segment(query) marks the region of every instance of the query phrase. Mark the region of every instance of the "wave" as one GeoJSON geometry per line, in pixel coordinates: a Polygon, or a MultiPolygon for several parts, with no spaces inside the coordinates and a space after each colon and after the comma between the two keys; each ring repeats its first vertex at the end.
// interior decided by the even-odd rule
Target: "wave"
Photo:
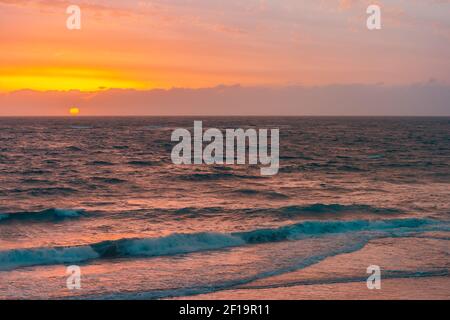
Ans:
{"type": "Polygon", "coordinates": [[[285,199],[289,198],[289,196],[279,192],[262,190],[248,189],[240,189],[233,191],[234,194],[238,194],[244,196],[253,197],[261,197],[273,199],[285,199]]]}
{"type": "Polygon", "coordinates": [[[72,263],[78,263],[101,258],[140,257],[151,257],[173,255],[181,254],[239,246],[245,244],[243,240],[233,236],[224,234],[204,233],[196,234],[175,234],[161,238],[133,239],[123,239],[112,241],[106,241],[84,246],[46,248],[16,249],[5,251],[0,251],[0,270],[8,270],[13,268],[40,265],[72,263]]]}
{"type": "Polygon", "coordinates": [[[4,213],[0,214],[0,222],[17,221],[56,221],[60,220],[78,218],[82,216],[86,215],[85,210],[60,209],[53,208],[40,211],[32,212],[24,212],[8,213],[4,213]]]}
{"type": "Polygon", "coordinates": [[[51,174],[51,171],[47,170],[35,169],[29,169],[31,170],[26,170],[20,173],[23,175],[44,175],[51,174]]]}
{"type": "MultiPolygon", "coordinates": [[[[335,204],[329,204],[315,203],[317,204],[284,206],[270,208],[266,207],[254,208],[249,207],[245,208],[236,208],[232,209],[218,206],[216,207],[183,207],[176,209],[166,209],[162,208],[156,209],[150,212],[151,214],[160,215],[174,214],[175,215],[186,215],[186,217],[198,217],[219,214],[230,216],[240,215],[245,216],[274,216],[278,218],[291,218],[303,215],[309,217],[315,217],[328,214],[337,215],[344,215],[348,213],[363,214],[390,215],[397,215],[405,212],[395,208],[386,208],[378,207],[362,204],[345,205],[335,204]]],[[[230,192],[234,194],[236,193],[248,197],[262,197],[274,199],[281,199],[289,196],[279,193],[270,191],[247,189],[240,189],[230,192]]],[[[131,212],[136,218],[138,212],[131,212]]],[[[120,216],[130,216],[126,212],[120,216]]]]}
{"type": "Polygon", "coordinates": [[[309,213],[312,214],[322,214],[357,213],[363,213],[386,214],[400,214],[404,212],[400,209],[392,208],[386,208],[374,207],[369,205],[361,204],[346,205],[336,204],[327,204],[317,203],[315,204],[300,206],[296,205],[284,207],[280,209],[280,213],[288,215],[295,214],[309,213]]]}
{"type": "Polygon", "coordinates": [[[229,179],[237,177],[232,173],[230,172],[221,172],[219,173],[193,173],[185,175],[179,176],[180,181],[181,180],[188,181],[207,181],[214,180],[229,179]]]}
{"type": "Polygon", "coordinates": [[[135,160],[133,161],[129,161],[128,164],[134,166],[154,166],[160,164],[157,162],[149,161],[145,161],[135,160]]]}
{"type": "Polygon", "coordinates": [[[89,162],[88,165],[95,166],[110,166],[114,165],[114,163],[107,161],[101,161],[97,160],[95,161],[89,162]]]}
{"type": "Polygon", "coordinates": [[[97,182],[109,184],[119,184],[126,183],[127,181],[122,179],[116,178],[99,177],[95,177],[91,180],[93,180],[97,182]]]}
{"type": "Polygon", "coordinates": [[[205,215],[221,213],[225,212],[225,209],[221,207],[203,207],[199,208],[193,207],[184,207],[177,209],[173,210],[169,210],[170,213],[173,213],[177,215],[188,215],[192,217],[204,216],[205,215]]]}
{"type": "Polygon", "coordinates": [[[68,187],[43,187],[39,188],[19,189],[8,190],[9,192],[14,193],[24,193],[28,194],[32,196],[41,196],[62,195],[69,195],[78,192],[78,190],[68,187]]]}
{"type": "Polygon", "coordinates": [[[395,235],[399,233],[423,231],[420,227],[435,226],[442,223],[436,220],[426,219],[395,219],[393,220],[381,220],[373,221],[365,220],[343,221],[309,221],[272,229],[260,229],[244,232],[226,233],[228,234],[216,233],[175,234],[158,238],[136,238],[107,241],[81,246],[20,249],[14,249],[0,252],[0,270],[27,266],[83,262],[94,259],[105,258],[152,257],[183,254],[236,247],[246,245],[295,240],[311,237],[318,237],[330,234],[366,231],[373,231],[382,232],[387,235],[395,235]]]}
{"type": "Polygon", "coordinates": [[[267,179],[266,177],[259,175],[254,175],[242,173],[233,172],[227,169],[223,170],[219,169],[216,169],[217,172],[199,172],[186,174],[178,176],[178,180],[189,181],[212,181],[230,179],[249,179],[253,180],[260,179],[267,179]]]}
{"type": "Polygon", "coordinates": [[[332,234],[353,232],[366,231],[378,231],[383,232],[391,230],[406,229],[415,229],[429,225],[435,224],[436,220],[426,219],[393,219],[391,220],[374,220],[330,221],[308,221],[282,227],[275,229],[260,229],[249,232],[235,233],[249,244],[271,242],[276,242],[290,240],[297,240],[311,236],[321,236],[327,234],[332,234]]]}
{"type": "Polygon", "coordinates": [[[69,146],[65,148],[67,151],[74,151],[79,152],[84,150],[79,147],[75,146],[69,146]]]}

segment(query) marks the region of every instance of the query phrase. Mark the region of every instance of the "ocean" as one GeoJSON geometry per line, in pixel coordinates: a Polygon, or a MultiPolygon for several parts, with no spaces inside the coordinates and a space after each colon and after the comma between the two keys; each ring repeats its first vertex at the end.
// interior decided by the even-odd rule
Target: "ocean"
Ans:
{"type": "Polygon", "coordinates": [[[189,298],[212,299],[279,299],[450,298],[449,268],[450,264],[450,118],[396,117],[74,117],[70,118],[0,118],[0,299],[178,299],[189,298]],[[280,132],[280,169],[276,176],[261,176],[258,165],[174,165],[169,157],[176,142],[171,142],[171,132],[177,128],[192,129],[194,120],[203,120],[203,128],[278,128],[280,132]],[[380,266],[382,290],[369,290],[366,285],[367,267],[380,266]],[[81,289],[68,289],[66,267],[77,265],[81,271],[81,289]]]}

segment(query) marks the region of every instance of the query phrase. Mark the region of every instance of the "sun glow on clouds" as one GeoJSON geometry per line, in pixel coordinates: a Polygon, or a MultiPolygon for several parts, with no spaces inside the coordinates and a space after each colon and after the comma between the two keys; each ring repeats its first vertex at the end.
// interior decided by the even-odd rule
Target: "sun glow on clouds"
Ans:
{"type": "Polygon", "coordinates": [[[448,62],[450,30],[446,23],[448,17],[443,14],[450,5],[447,1],[424,0],[420,2],[378,0],[383,7],[383,17],[386,30],[369,34],[365,27],[365,4],[371,1],[346,0],[308,1],[289,0],[279,1],[248,0],[244,1],[189,1],[167,0],[161,1],[89,0],[73,0],[82,8],[82,30],[70,31],[65,26],[67,1],[32,0],[0,0],[0,91],[13,91],[22,89],[95,91],[109,88],[136,89],[170,88],[174,87],[199,88],[238,84],[245,86],[277,86],[299,84],[311,86],[335,84],[372,83],[402,84],[422,81],[431,77],[449,81],[448,62]],[[432,18],[437,21],[433,24],[425,23],[432,18]]]}
{"type": "Polygon", "coordinates": [[[80,68],[74,67],[69,68],[57,67],[36,67],[32,68],[19,68],[7,70],[3,69],[0,75],[0,88],[9,91],[20,89],[30,89],[42,91],[51,90],[59,90],[63,91],[75,89],[82,91],[93,91],[101,89],[114,88],[126,88],[144,89],[151,87],[151,83],[138,81],[129,79],[121,73],[108,70],[80,68]]]}

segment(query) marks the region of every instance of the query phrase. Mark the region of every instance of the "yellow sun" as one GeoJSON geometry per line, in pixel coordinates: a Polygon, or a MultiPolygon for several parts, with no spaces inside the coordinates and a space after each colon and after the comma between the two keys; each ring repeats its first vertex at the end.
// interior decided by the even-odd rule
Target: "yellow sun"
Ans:
{"type": "Polygon", "coordinates": [[[71,109],[70,107],[69,113],[73,116],[75,116],[79,114],[80,112],[79,108],[73,107],[71,109]]]}

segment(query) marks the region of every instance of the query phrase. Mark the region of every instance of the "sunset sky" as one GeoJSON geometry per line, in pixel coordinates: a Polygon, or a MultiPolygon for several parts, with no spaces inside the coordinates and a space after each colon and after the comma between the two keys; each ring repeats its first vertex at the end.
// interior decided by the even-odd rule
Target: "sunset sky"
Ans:
{"type": "MultiPolygon", "coordinates": [[[[118,95],[109,89],[123,89],[124,96],[136,91],[152,91],[162,89],[183,88],[191,90],[221,86],[233,86],[274,88],[298,86],[304,88],[338,86],[379,86],[400,87],[423,84],[447,88],[450,81],[450,0],[310,0],[152,0],[142,1],[126,0],[68,1],[46,0],[0,0],[0,115],[23,114],[58,114],[69,109],[68,102],[83,105],[88,114],[98,114],[102,106],[93,106],[86,102],[87,94],[118,95]],[[366,27],[366,7],[373,2],[382,7],[382,31],[369,31],[366,27]],[[66,26],[66,7],[71,4],[78,4],[82,11],[82,30],[68,30],[66,26]],[[23,91],[14,91],[31,89],[41,104],[48,98],[49,107],[24,106],[23,91]],[[60,106],[54,105],[54,96],[66,92],[67,100],[60,106]],[[67,94],[68,90],[76,90],[79,97],[67,94]]],[[[145,112],[143,99],[137,113],[145,112]]],[[[33,101],[28,91],[26,103],[33,101]]]]}

